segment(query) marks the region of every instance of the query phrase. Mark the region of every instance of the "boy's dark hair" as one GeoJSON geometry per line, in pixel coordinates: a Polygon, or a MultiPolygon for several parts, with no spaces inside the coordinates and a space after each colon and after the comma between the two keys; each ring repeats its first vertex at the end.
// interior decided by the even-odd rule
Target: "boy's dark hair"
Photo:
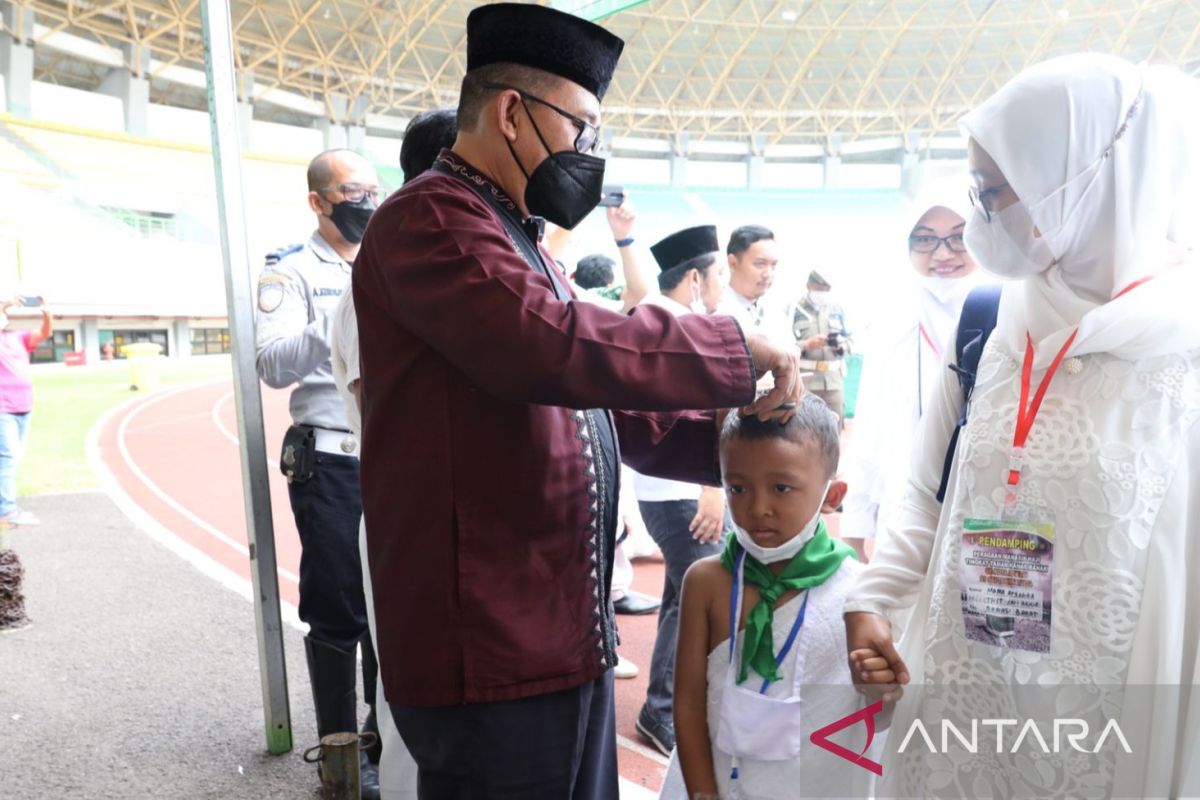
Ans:
{"type": "Polygon", "coordinates": [[[457,125],[460,130],[471,131],[477,126],[480,115],[490,96],[499,90],[487,88],[487,84],[503,84],[515,87],[533,95],[542,95],[559,80],[557,76],[543,70],[510,63],[492,63],[466,73],[462,82],[457,113],[457,125]]]}
{"type": "Polygon", "coordinates": [[[760,240],[774,240],[774,233],[768,228],[757,225],[746,225],[735,229],[730,238],[727,248],[727,255],[739,256],[760,240]]]}
{"type": "Polygon", "coordinates": [[[800,444],[810,442],[816,447],[829,478],[836,474],[840,457],[840,438],[837,417],[821,399],[814,394],[806,393],[799,403],[796,413],[787,423],[782,425],[775,421],[760,421],[756,415],[743,416],[736,410],[731,411],[727,416],[720,435],[721,444],[737,439],[750,440],[772,438],[784,438],[800,444]]]}
{"type": "Polygon", "coordinates": [[[456,109],[444,108],[425,111],[418,114],[407,125],[401,145],[399,159],[405,183],[431,168],[437,156],[442,149],[452,147],[457,134],[456,109]]]}
{"type": "Polygon", "coordinates": [[[594,254],[583,257],[577,264],[574,278],[576,285],[583,289],[605,288],[613,283],[615,262],[611,258],[598,254],[594,254]]]}
{"type": "Polygon", "coordinates": [[[660,291],[665,293],[675,289],[690,270],[698,269],[702,277],[707,275],[707,270],[715,264],[716,258],[714,254],[703,254],[683,262],[659,274],[658,279],[660,291]]]}

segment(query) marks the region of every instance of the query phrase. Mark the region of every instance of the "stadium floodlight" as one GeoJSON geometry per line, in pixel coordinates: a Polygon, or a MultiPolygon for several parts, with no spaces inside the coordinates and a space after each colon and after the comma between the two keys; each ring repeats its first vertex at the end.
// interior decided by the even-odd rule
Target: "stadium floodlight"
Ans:
{"type": "Polygon", "coordinates": [[[648,0],[554,0],[550,5],[554,8],[594,22],[613,15],[619,12],[645,3],[648,0]]]}

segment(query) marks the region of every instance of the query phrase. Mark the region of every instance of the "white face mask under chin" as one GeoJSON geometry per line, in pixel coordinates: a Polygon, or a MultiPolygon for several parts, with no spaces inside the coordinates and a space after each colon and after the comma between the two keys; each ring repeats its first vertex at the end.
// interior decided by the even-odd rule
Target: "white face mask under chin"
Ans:
{"type": "Polygon", "coordinates": [[[968,222],[964,232],[964,242],[972,257],[985,269],[1002,278],[1016,280],[1027,278],[1042,272],[1050,267],[1056,259],[1046,241],[1035,233],[1035,224],[1024,204],[1018,202],[992,215],[990,223],[984,218],[981,210],[977,208],[968,222]]]}
{"type": "Polygon", "coordinates": [[[804,528],[795,536],[783,544],[773,548],[764,548],[754,542],[749,532],[735,524],[734,530],[737,540],[747,554],[762,564],[768,564],[792,560],[814,536],[821,517],[821,510],[831,484],[829,480],[822,492],[816,511],[804,528]]]}
{"type": "Polygon", "coordinates": [[[941,304],[947,305],[958,300],[970,283],[963,280],[967,275],[958,275],[954,277],[926,276],[921,278],[923,288],[941,304]]]}

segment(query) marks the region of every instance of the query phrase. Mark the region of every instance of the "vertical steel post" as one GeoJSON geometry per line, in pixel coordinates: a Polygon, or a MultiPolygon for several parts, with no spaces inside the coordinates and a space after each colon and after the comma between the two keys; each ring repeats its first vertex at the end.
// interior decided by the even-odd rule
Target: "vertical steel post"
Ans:
{"type": "Polygon", "coordinates": [[[275,547],[269,489],[261,395],[255,364],[254,304],[246,233],[231,17],[228,0],[200,0],[213,154],[230,332],[246,519],[247,523],[267,746],[273,755],[288,752],[292,746],[275,547]]]}

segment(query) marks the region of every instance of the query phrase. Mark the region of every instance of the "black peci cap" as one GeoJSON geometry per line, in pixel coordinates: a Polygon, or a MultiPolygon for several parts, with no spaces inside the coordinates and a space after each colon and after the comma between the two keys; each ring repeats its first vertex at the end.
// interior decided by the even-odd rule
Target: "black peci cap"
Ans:
{"type": "Polygon", "coordinates": [[[664,272],[696,257],[719,251],[716,227],[711,225],[704,225],[681,230],[661,240],[650,248],[652,253],[660,268],[664,272]]]}
{"type": "Polygon", "coordinates": [[[623,40],[598,25],[572,15],[543,6],[520,3],[499,3],[477,7],[471,11],[467,20],[467,72],[490,64],[511,63],[543,70],[575,82],[602,100],[608,88],[624,45],[623,40]]]}

